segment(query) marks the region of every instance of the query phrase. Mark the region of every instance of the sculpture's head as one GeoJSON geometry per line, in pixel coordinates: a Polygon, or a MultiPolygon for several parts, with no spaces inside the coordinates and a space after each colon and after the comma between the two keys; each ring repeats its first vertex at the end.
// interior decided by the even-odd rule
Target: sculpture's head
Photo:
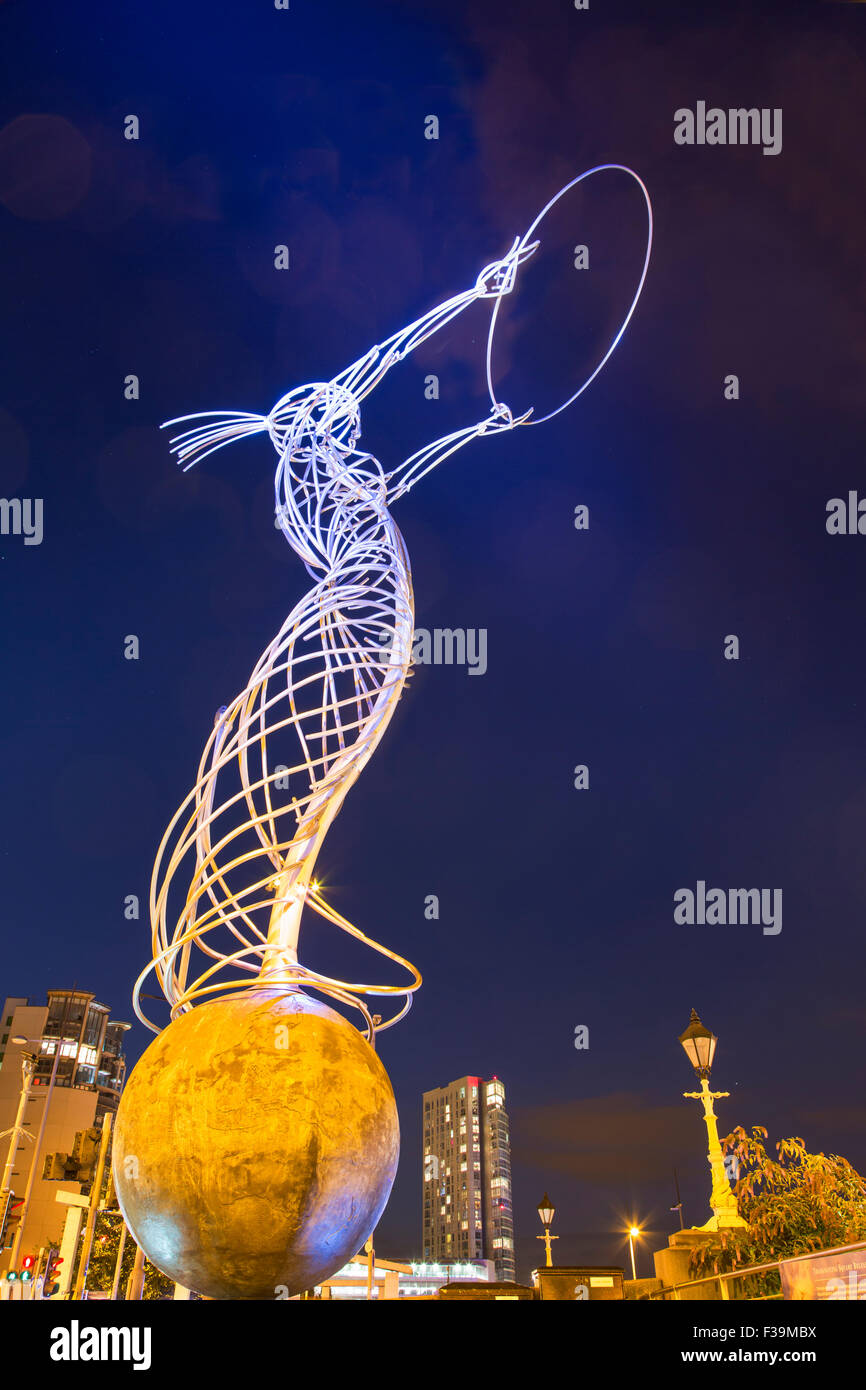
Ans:
{"type": "Polygon", "coordinates": [[[303,447],[306,438],[312,443],[324,440],[337,451],[346,454],[351,453],[361,433],[359,403],[351,391],[337,381],[310,383],[294,388],[276,403],[267,418],[267,428],[274,447],[281,456],[290,448],[303,447]]]}

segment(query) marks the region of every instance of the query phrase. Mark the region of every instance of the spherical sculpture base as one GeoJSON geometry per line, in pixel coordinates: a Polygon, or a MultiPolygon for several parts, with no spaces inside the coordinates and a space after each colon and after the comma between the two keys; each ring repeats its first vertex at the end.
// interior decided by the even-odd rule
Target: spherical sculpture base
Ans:
{"type": "Polygon", "coordinates": [[[216,1299],[271,1299],[304,1291],[332,1275],[361,1249],[385,1207],[396,1174],[400,1129],[392,1087],[381,1061],[357,1029],[337,1012],[298,990],[260,990],[207,1002],[180,1016],[155,1038],[132,1072],[119,1105],[114,1137],[113,1170],[119,1202],[130,1231],[153,1263],[179,1284],[216,1299]]]}

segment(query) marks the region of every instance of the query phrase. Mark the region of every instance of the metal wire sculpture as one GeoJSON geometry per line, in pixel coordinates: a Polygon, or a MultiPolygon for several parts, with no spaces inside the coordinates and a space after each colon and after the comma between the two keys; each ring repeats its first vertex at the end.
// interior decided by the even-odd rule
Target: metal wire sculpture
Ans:
{"type": "Polygon", "coordinates": [[[320,847],[346,795],[369,760],[393,715],[411,667],[414,609],[409,560],[390,507],[438,464],[472,440],[551,419],[580,396],[613,353],[636,307],[647,273],[652,241],[652,207],[643,181],[627,166],[608,164],[588,170],[560,189],[504,257],[485,266],[470,289],[446,301],[363,356],[333,380],[295,387],[266,414],[204,412],[171,420],[162,427],[203,420],[172,439],[172,449],[185,470],[237,439],[267,432],[279,458],[275,478],[276,524],[315,582],[262,653],[242,691],[218,713],[199,765],[196,783],[170,822],[155,858],[150,899],[154,958],[136,982],[133,1005],[141,1021],[158,1033],[141,1008],[141,986],[154,969],[174,1018],[211,996],[244,988],[305,986],[361,1011],[368,1040],[405,1017],[422,977],[414,966],[358,929],[327,903],[312,875],[320,847]],[[513,289],[518,270],[542,244],[532,238],[543,218],[568,190],[602,170],[622,170],[638,183],[646,204],[648,232],[643,270],[625,319],[592,373],[560,407],[536,419],[531,409],[516,417],[497,397],[493,383],[492,350],[500,303],[513,289]],[[428,444],[388,473],[371,454],[359,451],[360,405],[391,368],[480,298],[494,301],[485,360],[491,412],[479,422],[428,444]],[[347,982],[313,971],[298,959],[298,935],[305,907],[407,970],[412,981],[398,985],[347,982]],[[172,920],[169,889],[191,856],[192,872],[182,911],[172,920]],[[362,997],[403,999],[402,1007],[387,1020],[372,1014],[362,997]],[[190,978],[193,950],[212,962],[190,978]],[[282,745],[290,748],[286,761],[275,760],[282,745]],[[390,635],[390,648],[382,650],[382,631],[390,635]]]}

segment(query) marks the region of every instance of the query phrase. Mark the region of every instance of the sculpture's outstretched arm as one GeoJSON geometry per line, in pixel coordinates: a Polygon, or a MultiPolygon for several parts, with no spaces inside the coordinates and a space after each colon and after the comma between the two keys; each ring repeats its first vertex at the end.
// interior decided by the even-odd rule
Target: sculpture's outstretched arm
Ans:
{"type": "Polygon", "coordinates": [[[501,404],[491,408],[490,414],[474,425],[443,437],[424,446],[387,475],[389,505],[410,490],[420,479],[458,450],[476,438],[512,429],[529,421],[532,414],[532,409],[515,418],[507,406],[501,404]]]}
{"type": "MultiPolygon", "coordinates": [[[[506,256],[485,266],[471,288],[438,305],[381,344],[375,346],[329,383],[309,388],[294,388],[277,402],[267,416],[244,412],[201,412],[165,421],[162,428],[192,420],[208,420],[172,438],[172,449],[185,471],[212,453],[242,437],[268,431],[278,453],[294,429],[298,416],[309,408],[310,392],[327,387],[346,393],[357,404],[377,387],[389,370],[479,299],[498,300],[513,289],[517,268],[533,254],[540,242],[516,238],[506,256]]],[[[516,421],[505,424],[498,420],[490,419],[434,443],[421,452],[425,455],[445,444],[450,445],[437,462],[472,439],[495,428],[511,428],[516,421]]],[[[338,427],[332,432],[340,440],[350,431],[338,427]]],[[[393,495],[400,495],[408,489],[403,485],[393,495]]],[[[349,445],[354,447],[357,430],[349,445]]],[[[425,472],[436,463],[429,462],[425,472]]]]}
{"type": "Polygon", "coordinates": [[[444,302],[373,349],[339,376],[335,381],[349,389],[359,402],[376,387],[390,368],[399,362],[479,299],[497,299],[513,290],[517,269],[534,253],[540,242],[524,243],[517,237],[511,247],[504,257],[487,265],[479,274],[471,288],[444,302]]]}

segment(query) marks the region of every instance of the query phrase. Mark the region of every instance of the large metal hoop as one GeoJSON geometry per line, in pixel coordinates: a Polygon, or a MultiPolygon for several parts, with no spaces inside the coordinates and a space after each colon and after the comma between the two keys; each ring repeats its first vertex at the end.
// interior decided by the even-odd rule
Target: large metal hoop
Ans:
{"type": "MultiPolygon", "coordinates": [[[[608,170],[624,171],[639,185],[645,201],[647,213],[647,246],[639,282],[626,316],[603,356],[594,369],[577,390],[555,409],[540,417],[527,419],[521,423],[536,425],[545,423],[569,407],[585,391],[602,369],[616,348],[634,312],[641,294],[647,274],[652,246],[653,226],[652,207],[647,188],[637,174],[626,166],[615,164],[604,164],[590,169],[573,179],[555,194],[537,216],[520,241],[519,246],[520,251],[533,239],[534,234],[546,215],[567,192],[594,174],[608,170]]],[[[486,357],[486,370],[488,390],[493,409],[506,409],[495,393],[492,376],[492,359],[495,330],[503,297],[499,296],[495,301],[488,333],[486,357]]]]}

